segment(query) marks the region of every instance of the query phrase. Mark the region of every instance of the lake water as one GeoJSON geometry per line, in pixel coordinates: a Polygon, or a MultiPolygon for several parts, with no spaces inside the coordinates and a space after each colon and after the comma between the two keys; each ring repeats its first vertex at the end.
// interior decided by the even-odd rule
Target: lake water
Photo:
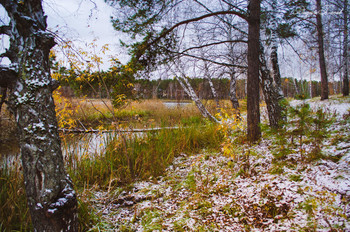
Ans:
{"type": "MultiPolygon", "coordinates": [[[[110,132],[106,133],[93,133],[71,134],[65,134],[62,140],[62,151],[65,158],[72,156],[76,156],[80,157],[88,155],[97,155],[103,152],[108,142],[115,136],[116,132],[110,132]]],[[[5,150],[0,151],[0,166],[5,163],[10,164],[17,160],[19,156],[18,144],[10,144],[14,149],[3,151],[5,150]]],[[[171,101],[162,103],[168,108],[185,107],[191,104],[191,102],[177,102],[171,101]]],[[[142,136],[142,132],[137,132],[135,133],[131,133],[135,136],[142,136]]]]}
{"type": "Polygon", "coordinates": [[[164,105],[169,108],[184,107],[193,103],[189,102],[163,102],[164,105]]]}

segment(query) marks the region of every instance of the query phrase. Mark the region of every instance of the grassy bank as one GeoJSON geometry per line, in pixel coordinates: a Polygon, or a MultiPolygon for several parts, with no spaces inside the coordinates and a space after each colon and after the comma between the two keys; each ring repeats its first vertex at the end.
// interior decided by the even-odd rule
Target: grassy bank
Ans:
{"type": "Polygon", "coordinates": [[[170,130],[163,130],[138,134],[117,134],[108,141],[104,152],[93,157],[89,156],[81,157],[74,160],[68,166],[70,174],[75,184],[81,187],[85,186],[89,187],[96,186],[100,188],[107,188],[113,186],[118,186],[130,183],[136,180],[141,180],[161,175],[167,166],[172,162],[173,158],[181,154],[191,154],[196,153],[203,149],[219,149],[222,139],[222,135],[216,125],[208,123],[204,126],[196,125],[170,130]]]}
{"type": "MultiPolygon", "coordinates": [[[[89,228],[98,224],[100,220],[100,215],[94,214],[93,208],[91,209],[89,200],[93,191],[102,190],[107,190],[111,191],[122,186],[126,186],[136,180],[142,180],[162,175],[164,171],[173,160],[173,158],[181,154],[191,154],[196,153],[204,149],[215,150],[219,149],[223,137],[216,125],[207,122],[206,125],[195,123],[172,130],[163,130],[136,135],[130,134],[117,134],[108,139],[106,148],[103,153],[92,156],[85,156],[79,157],[74,154],[70,154],[66,160],[66,167],[76,187],[79,197],[79,212],[81,224],[83,228],[89,228]]],[[[1,168],[0,179],[0,203],[1,207],[0,214],[0,227],[2,231],[27,231],[31,229],[29,216],[25,198],[22,174],[18,160],[12,166],[1,168]]],[[[85,146],[82,142],[75,146],[85,146]]],[[[82,148],[76,147],[75,151],[82,148]]]]}

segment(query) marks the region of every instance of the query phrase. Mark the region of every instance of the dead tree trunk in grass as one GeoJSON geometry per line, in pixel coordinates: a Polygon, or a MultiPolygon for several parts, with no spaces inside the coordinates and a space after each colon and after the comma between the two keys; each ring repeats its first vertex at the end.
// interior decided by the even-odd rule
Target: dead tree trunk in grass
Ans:
{"type": "Polygon", "coordinates": [[[46,17],[43,12],[41,0],[20,1],[0,0],[0,4],[5,8],[10,19],[10,24],[1,27],[8,27],[8,30],[1,30],[2,34],[7,34],[10,38],[10,47],[4,55],[8,57],[12,63],[8,70],[11,75],[3,75],[7,68],[1,68],[0,76],[9,78],[3,83],[13,83],[4,87],[10,87],[8,105],[15,116],[20,137],[21,156],[28,206],[35,231],[78,231],[77,204],[76,194],[73,188],[73,184],[65,171],[58,129],[52,92],[57,86],[50,76],[49,55],[50,50],[55,44],[53,36],[46,31],[46,17]]]}

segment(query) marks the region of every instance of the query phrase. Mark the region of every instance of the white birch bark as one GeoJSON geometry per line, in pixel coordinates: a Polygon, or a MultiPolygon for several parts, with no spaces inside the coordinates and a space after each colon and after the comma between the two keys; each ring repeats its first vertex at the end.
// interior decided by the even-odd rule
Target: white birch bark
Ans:
{"type": "Polygon", "coordinates": [[[210,113],[205,107],[200,100],[190,84],[186,77],[182,78],[178,77],[177,79],[180,84],[184,90],[190,97],[195,103],[197,107],[203,116],[204,117],[209,119],[210,120],[215,122],[219,122],[215,117],[210,114],[210,113]]]}
{"type": "Polygon", "coordinates": [[[50,50],[55,44],[53,36],[46,31],[46,17],[43,12],[41,0],[21,1],[0,0],[0,4],[5,8],[10,19],[10,46],[7,52],[8,56],[12,63],[13,80],[14,84],[10,88],[8,105],[14,114],[20,136],[21,159],[22,163],[28,206],[32,221],[34,231],[78,231],[77,204],[77,198],[70,178],[65,171],[60,141],[52,92],[57,86],[50,76],[49,57],[50,50]]]}

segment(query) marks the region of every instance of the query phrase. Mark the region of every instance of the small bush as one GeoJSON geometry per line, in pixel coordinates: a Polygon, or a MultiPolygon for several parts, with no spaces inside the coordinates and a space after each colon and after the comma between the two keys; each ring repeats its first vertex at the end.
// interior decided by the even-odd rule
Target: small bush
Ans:
{"type": "Polygon", "coordinates": [[[324,141],[330,136],[329,126],[334,122],[335,118],[333,114],[323,109],[312,110],[309,104],[303,104],[298,106],[289,108],[287,116],[288,120],[283,122],[280,128],[276,129],[271,129],[266,127],[262,127],[266,135],[273,137],[273,142],[271,148],[273,148],[274,162],[282,162],[286,161],[294,164],[297,160],[291,159],[290,154],[296,153],[300,154],[301,161],[306,162],[311,162],[326,158],[321,152],[324,141]],[[309,149],[305,150],[305,145],[310,145],[309,149]]]}

